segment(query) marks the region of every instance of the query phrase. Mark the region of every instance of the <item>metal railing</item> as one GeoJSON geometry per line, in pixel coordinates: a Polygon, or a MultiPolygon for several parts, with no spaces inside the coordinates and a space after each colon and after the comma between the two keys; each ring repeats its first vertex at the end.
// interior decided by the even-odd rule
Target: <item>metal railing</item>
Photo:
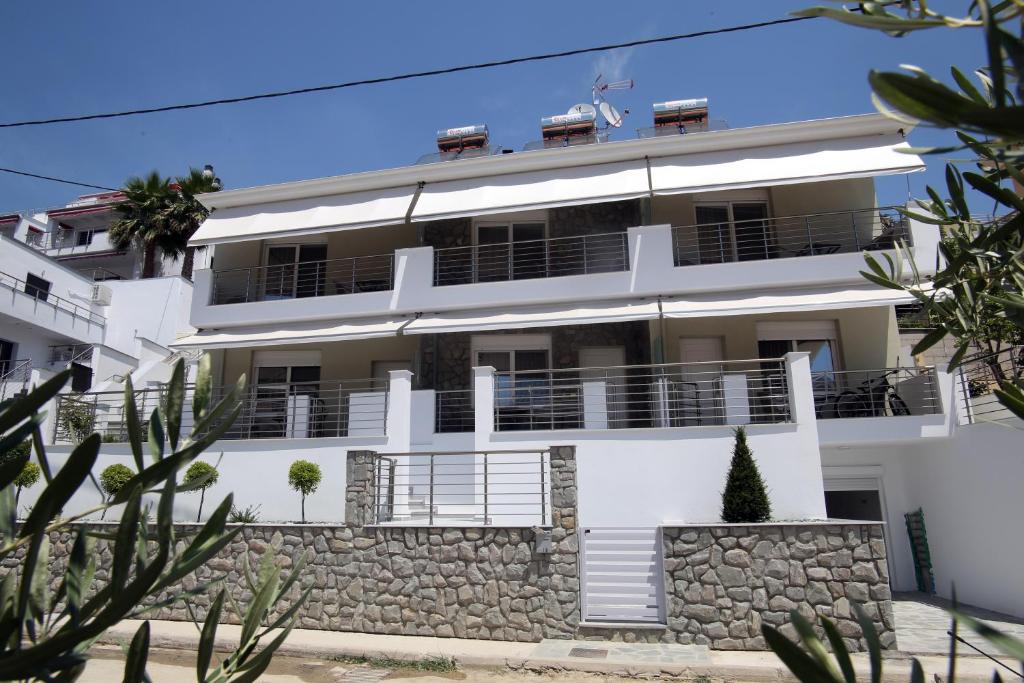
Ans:
{"type": "Polygon", "coordinates": [[[628,236],[626,232],[608,233],[466,246],[438,249],[434,251],[434,285],[439,286],[486,282],[493,282],[624,271],[629,269],[628,236]]]}
{"type": "Polygon", "coordinates": [[[547,526],[551,524],[551,488],[550,455],[548,450],[530,451],[412,453],[379,455],[374,459],[373,472],[374,485],[372,523],[380,525],[427,526],[547,526]]]}
{"type": "Polygon", "coordinates": [[[817,418],[824,419],[871,417],[890,417],[941,414],[942,408],[934,367],[898,367],[869,370],[825,371],[812,372],[812,387],[817,418]]]}
{"type": "Polygon", "coordinates": [[[17,294],[32,299],[39,304],[43,304],[58,310],[66,312],[78,318],[100,325],[106,325],[106,317],[92,311],[89,307],[80,305],[50,292],[45,292],[27,283],[23,280],[0,271],[0,285],[7,288],[17,294]]]}
{"type": "Polygon", "coordinates": [[[474,391],[470,389],[435,391],[435,433],[450,433],[473,432],[475,428],[474,391]]]}
{"type": "Polygon", "coordinates": [[[82,276],[95,282],[100,282],[110,280],[122,280],[130,278],[105,268],[98,267],[76,270],[82,276]]]}
{"type": "MultiPolygon", "coordinates": [[[[360,380],[332,380],[251,386],[242,398],[240,416],[221,438],[226,439],[313,438],[377,436],[385,434],[388,390],[371,379],[360,380]]],[[[75,441],[95,430],[106,441],[128,441],[124,412],[124,395],[121,391],[69,394],[58,397],[57,414],[54,437],[56,442],[75,441]]],[[[146,420],[154,409],[166,405],[166,386],[135,391],[135,400],[141,419],[146,420]]],[[[182,425],[183,433],[190,431],[194,422],[190,409],[193,386],[187,386],[182,425]]],[[[225,389],[213,391],[213,402],[224,397],[225,389]]]]}
{"type": "Polygon", "coordinates": [[[394,254],[387,254],[244,268],[214,271],[211,299],[213,305],[238,303],[386,291],[393,289],[394,254]]]}
{"type": "Polygon", "coordinates": [[[495,427],[497,431],[575,429],[615,429],[703,426],[735,424],[788,422],[791,416],[786,366],[783,359],[759,359],[743,361],[585,368],[495,373],[495,427]]]}
{"type": "Polygon", "coordinates": [[[910,241],[909,223],[896,209],[887,207],[859,210],[708,223],[672,228],[675,265],[680,266],[759,260],[890,249],[900,240],[910,241]]]}
{"type": "Polygon", "coordinates": [[[77,363],[85,365],[91,365],[92,345],[86,344],[73,344],[71,345],[54,345],[49,347],[49,354],[48,363],[51,365],[68,365],[72,363],[77,363]]]}
{"type": "Polygon", "coordinates": [[[917,302],[908,304],[899,304],[894,306],[898,328],[901,330],[927,330],[934,329],[935,325],[930,316],[924,309],[923,304],[917,302]]]}
{"type": "Polygon", "coordinates": [[[1024,347],[1016,347],[993,354],[978,354],[962,361],[958,379],[960,394],[964,409],[963,413],[969,423],[1006,421],[1016,419],[1013,413],[1004,407],[994,392],[1003,383],[1009,381],[1020,381],[1024,374],[1024,347]]]}
{"type": "Polygon", "coordinates": [[[0,400],[9,398],[28,389],[32,373],[32,359],[13,359],[0,361],[0,400]]]}
{"type": "Polygon", "coordinates": [[[671,136],[729,129],[727,121],[720,119],[709,119],[702,122],[695,122],[684,126],[676,125],[668,125],[636,128],[636,137],[640,139],[671,136]]]}

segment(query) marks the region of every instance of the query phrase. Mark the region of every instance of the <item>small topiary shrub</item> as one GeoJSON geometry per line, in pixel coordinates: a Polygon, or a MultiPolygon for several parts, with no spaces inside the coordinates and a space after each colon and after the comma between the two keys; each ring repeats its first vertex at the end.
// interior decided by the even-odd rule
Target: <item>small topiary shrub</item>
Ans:
{"type": "Polygon", "coordinates": [[[15,503],[15,510],[17,510],[17,505],[22,489],[30,488],[39,480],[41,472],[39,467],[35,462],[28,461],[13,482],[16,488],[15,503]]]}
{"type": "MultiPolygon", "coordinates": [[[[118,463],[107,467],[100,473],[100,485],[107,497],[108,502],[123,489],[130,479],[134,476],[134,472],[126,466],[118,463]]],[[[101,520],[105,518],[106,509],[101,514],[101,520]]]]}
{"type": "Polygon", "coordinates": [[[735,431],[735,441],[733,454],[725,488],[722,495],[722,521],[729,523],[753,523],[769,521],[771,514],[771,507],[765,484],[747,443],[745,429],[739,426],[735,431]]]}
{"type": "Polygon", "coordinates": [[[321,470],[317,464],[302,460],[297,460],[290,466],[288,478],[289,486],[301,494],[301,522],[306,523],[304,507],[306,496],[316,492],[322,477],[321,470]]]}
{"type": "Polygon", "coordinates": [[[197,524],[200,520],[205,496],[205,490],[214,485],[219,477],[219,473],[214,466],[202,461],[194,461],[187,470],[184,479],[184,484],[194,486],[195,490],[199,490],[201,494],[200,504],[197,515],[197,524]]]}

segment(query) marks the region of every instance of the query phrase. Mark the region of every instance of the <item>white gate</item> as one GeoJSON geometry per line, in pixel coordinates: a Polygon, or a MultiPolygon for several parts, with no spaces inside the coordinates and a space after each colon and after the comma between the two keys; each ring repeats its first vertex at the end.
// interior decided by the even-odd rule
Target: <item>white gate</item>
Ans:
{"type": "Polygon", "coordinates": [[[663,587],[663,573],[661,559],[661,534],[658,528],[584,528],[581,536],[582,576],[581,587],[583,620],[590,622],[660,622],[663,587]]]}

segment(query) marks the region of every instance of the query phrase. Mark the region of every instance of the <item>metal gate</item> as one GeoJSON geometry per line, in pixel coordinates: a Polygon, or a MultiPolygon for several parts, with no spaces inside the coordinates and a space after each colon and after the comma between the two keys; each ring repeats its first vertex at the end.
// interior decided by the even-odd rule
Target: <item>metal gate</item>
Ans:
{"type": "Polygon", "coordinates": [[[663,585],[663,575],[661,559],[661,534],[658,528],[584,528],[582,535],[581,553],[582,575],[581,587],[583,620],[590,622],[661,622],[663,585]]]}

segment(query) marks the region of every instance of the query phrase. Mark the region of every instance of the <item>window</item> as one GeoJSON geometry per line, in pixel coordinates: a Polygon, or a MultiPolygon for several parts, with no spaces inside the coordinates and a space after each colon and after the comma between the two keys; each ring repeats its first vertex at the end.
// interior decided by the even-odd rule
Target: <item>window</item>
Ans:
{"type": "Polygon", "coordinates": [[[809,321],[792,323],[778,322],[758,323],[758,350],[761,358],[777,358],[789,352],[809,352],[814,399],[819,412],[841,389],[841,376],[837,374],[840,367],[835,321],[809,321]]]}
{"type": "Polygon", "coordinates": [[[483,335],[473,337],[471,342],[473,363],[475,367],[491,366],[496,369],[496,407],[531,406],[539,402],[548,403],[549,373],[539,372],[550,368],[550,337],[546,335],[483,335]]]}
{"type": "Polygon", "coordinates": [[[766,202],[758,201],[740,202],[700,203],[695,206],[695,216],[698,227],[697,242],[699,263],[715,263],[766,259],[776,257],[775,247],[770,242],[767,230],[768,206],[766,202]]]}
{"type": "Polygon", "coordinates": [[[272,300],[321,296],[325,294],[327,245],[323,244],[273,245],[267,247],[265,271],[263,285],[263,300],[272,300]]]}
{"type": "Polygon", "coordinates": [[[75,246],[87,246],[92,244],[95,231],[89,230],[83,230],[75,233],[75,246]]]}
{"type": "Polygon", "coordinates": [[[546,277],[548,268],[547,247],[545,240],[547,229],[545,221],[534,220],[518,222],[483,222],[476,224],[476,250],[475,263],[476,281],[481,282],[546,277]]]}
{"type": "Polygon", "coordinates": [[[24,291],[31,296],[42,301],[47,301],[52,283],[44,279],[33,274],[29,273],[26,277],[24,291]]]}

